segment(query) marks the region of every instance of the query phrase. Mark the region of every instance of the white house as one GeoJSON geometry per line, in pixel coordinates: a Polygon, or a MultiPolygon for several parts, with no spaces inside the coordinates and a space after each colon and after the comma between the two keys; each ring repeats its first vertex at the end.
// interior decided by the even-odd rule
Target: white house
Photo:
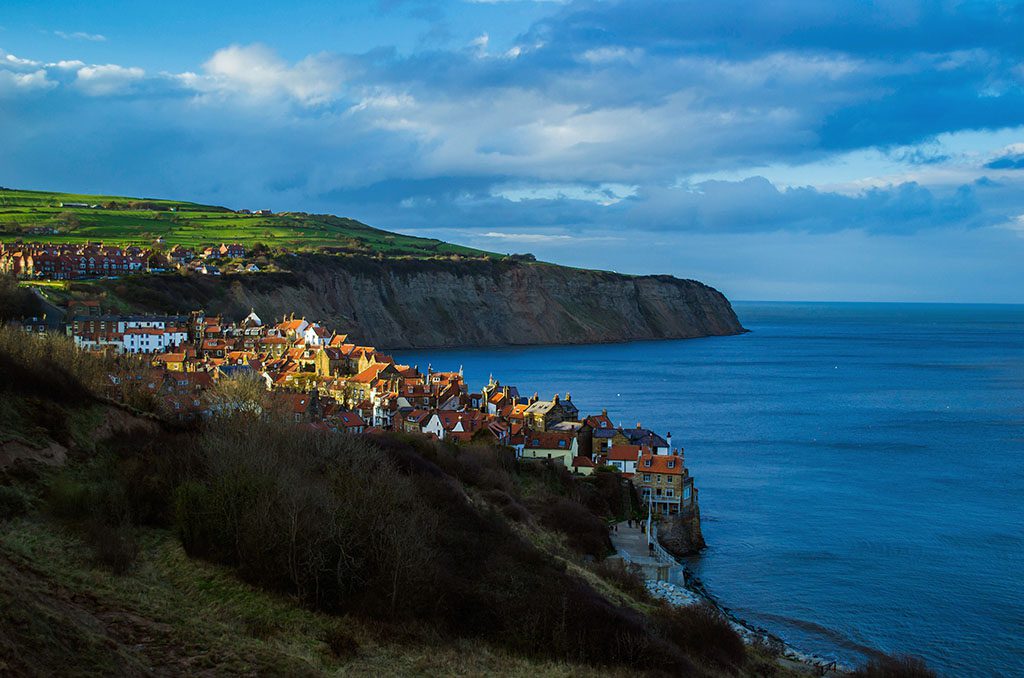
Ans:
{"type": "Polygon", "coordinates": [[[187,332],[181,328],[150,328],[137,327],[126,329],[123,334],[121,348],[124,353],[162,353],[183,343],[187,340],[187,332]]]}
{"type": "Polygon", "coordinates": [[[621,444],[619,445],[613,445],[609,450],[607,456],[607,463],[622,472],[632,474],[636,472],[637,462],[643,450],[642,446],[636,445],[631,445],[621,444]]]}
{"type": "Polygon", "coordinates": [[[547,459],[560,461],[566,468],[571,468],[573,459],[579,455],[577,438],[571,433],[563,432],[544,432],[528,431],[525,435],[521,457],[525,459],[547,459]]]}

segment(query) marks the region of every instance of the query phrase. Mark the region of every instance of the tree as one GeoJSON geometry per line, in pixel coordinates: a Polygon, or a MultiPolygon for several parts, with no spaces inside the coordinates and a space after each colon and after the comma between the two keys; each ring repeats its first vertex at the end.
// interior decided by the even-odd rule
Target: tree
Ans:
{"type": "Polygon", "coordinates": [[[207,393],[207,399],[210,409],[215,416],[224,416],[239,415],[249,417],[258,417],[267,411],[269,399],[265,384],[261,376],[251,371],[244,371],[229,376],[221,377],[207,393]]]}

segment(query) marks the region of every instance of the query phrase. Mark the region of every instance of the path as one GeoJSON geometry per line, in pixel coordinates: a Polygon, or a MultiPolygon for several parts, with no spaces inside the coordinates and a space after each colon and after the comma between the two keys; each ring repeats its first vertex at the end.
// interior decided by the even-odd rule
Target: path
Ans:
{"type": "Polygon", "coordinates": [[[617,524],[618,530],[613,530],[610,534],[613,545],[618,553],[623,557],[625,561],[639,566],[643,569],[645,578],[655,580],[668,580],[670,576],[670,569],[679,568],[678,563],[665,561],[656,554],[652,556],[648,547],[646,532],[638,528],[635,522],[631,528],[625,521],[617,524]]]}

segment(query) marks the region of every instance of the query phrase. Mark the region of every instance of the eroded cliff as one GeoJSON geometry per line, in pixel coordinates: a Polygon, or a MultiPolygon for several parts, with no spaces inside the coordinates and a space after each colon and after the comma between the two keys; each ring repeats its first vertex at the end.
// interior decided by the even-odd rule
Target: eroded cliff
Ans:
{"type": "Polygon", "coordinates": [[[728,300],[718,291],[699,282],[664,276],[634,276],[504,260],[460,260],[388,259],[358,256],[302,255],[281,260],[290,272],[220,277],[180,276],[126,280],[112,285],[112,291],[136,307],[166,311],[202,306],[209,312],[246,313],[252,308],[267,321],[287,312],[325,322],[361,341],[383,348],[440,347],[587,343],[736,334],[743,330],[728,300]]]}

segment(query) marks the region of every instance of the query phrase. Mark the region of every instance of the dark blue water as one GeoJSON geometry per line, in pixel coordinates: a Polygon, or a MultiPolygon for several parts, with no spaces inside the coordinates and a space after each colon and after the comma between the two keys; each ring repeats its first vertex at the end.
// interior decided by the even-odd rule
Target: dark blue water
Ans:
{"type": "Polygon", "coordinates": [[[739,318],[752,333],[736,337],[610,345],[399,353],[400,361],[452,370],[464,364],[470,384],[478,388],[491,373],[526,392],[570,392],[582,412],[607,408],[614,421],[671,431],[698,483],[708,549],[693,565],[711,593],[742,618],[772,631],[799,648],[852,663],[863,661],[863,648],[918,654],[946,675],[1024,675],[1024,306],[861,304],[790,304],[736,303],[739,318]]]}

